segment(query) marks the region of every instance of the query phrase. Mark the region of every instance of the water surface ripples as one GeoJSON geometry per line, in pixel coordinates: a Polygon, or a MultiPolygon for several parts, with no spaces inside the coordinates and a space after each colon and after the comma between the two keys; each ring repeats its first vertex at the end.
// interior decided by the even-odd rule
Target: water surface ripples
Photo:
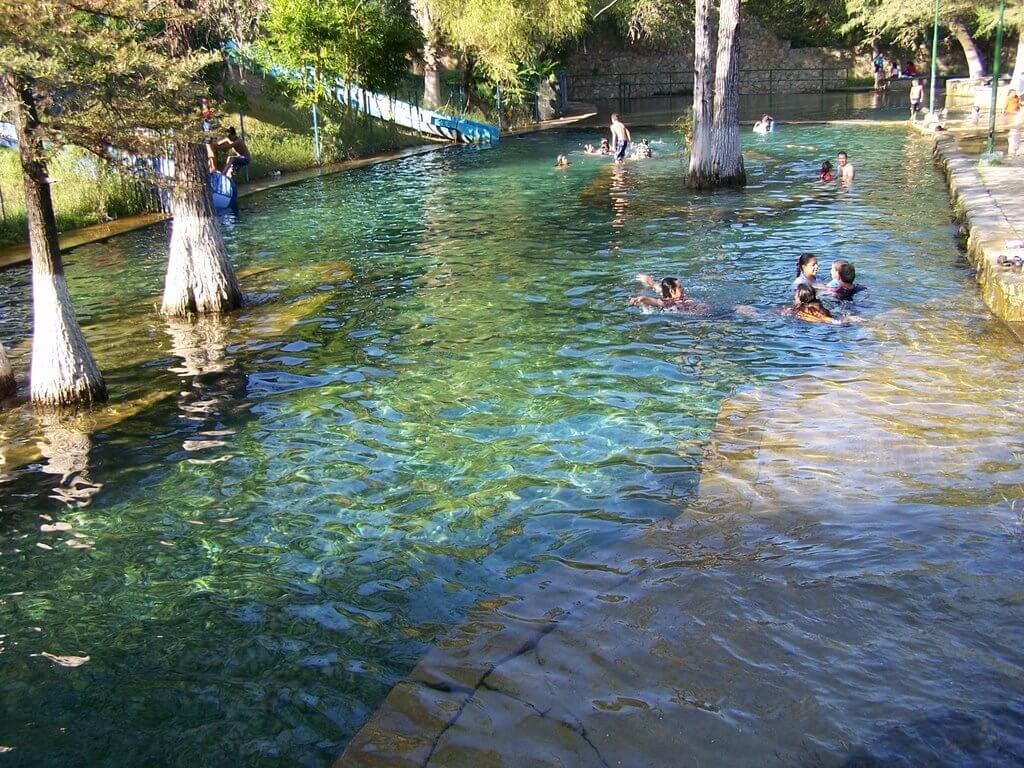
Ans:
{"type": "MultiPolygon", "coordinates": [[[[990,446],[986,459],[931,471],[925,462],[865,481],[846,506],[821,505],[770,523],[730,510],[721,535],[706,540],[724,571],[699,569],[706,600],[685,601],[698,617],[719,593],[731,616],[715,639],[723,653],[762,620],[792,627],[819,623],[826,635],[855,631],[842,616],[870,613],[886,643],[854,654],[833,671],[862,703],[896,695],[870,657],[899,651],[898,640],[916,610],[930,622],[949,620],[1007,640],[1019,612],[1017,593],[987,581],[1021,569],[1019,452],[1024,418],[1014,384],[1022,349],[987,313],[954,244],[945,192],[924,144],[898,128],[800,127],[749,140],[749,190],[695,198],[681,187],[681,163],[667,134],[654,161],[619,169],[575,151],[565,173],[550,168],[556,154],[594,138],[574,131],[511,139],[495,150],[449,149],[318,179],[249,200],[224,231],[253,303],[236,317],[193,324],[164,322],[153,310],[162,278],[167,230],[157,227],[74,251],[67,272],[78,311],[122,413],[48,425],[16,413],[0,423],[9,462],[0,478],[0,745],[9,764],[327,765],[395,683],[478,602],[579,567],[629,567],[603,560],[618,542],[672,521],[704,519],[691,505],[723,402],[787,381],[810,404],[778,438],[798,444],[815,425],[814,396],[863,384],[866,413],[892,415],[892,429],[918,441],[990,446]],[[850,327],[808,327],[779,316],[797,253],[853,260],[869,289],[852,309],[867,321],[850,327]],[[637,271],[680,276],[691,294],[711,304],[709,316],[647,315],[625,306],[637,271]],[[743,568],[750,585],[772,582],[786,568],[839,602],[825,611],[754,587],[743,601],[730,594],[729,568],[743,568]],[[859,165],[859,182],[850,190],[816,184],[814,170],[843,147],[859,165]],[[889,591],[841,587],[846,573],[917,574],[889,591]],[[90,658],[72,670],[38,655],[44,652],[90,658]],[[996,597],[973,603],[981,579],[996,597]],[[772,549],[769,565],[747,553],[772,549]],[[902,548],[880,546],[883,531],[902,548]]],[[[958,638],[966,716],[988,718],[980,699],[1019,702],[1020,657],[1011,651],[990,664],[977,637],[958,638]]],[[[27,270],[4,271],[0,331],[16,365],[25,366],[29,328],[27,270]]],[[[839,709],[820,739],[856,743],[871,730],[839,709]]],[[[800,653],[799,644],[767,650],[761,663],[775,674],[800,653]]],[[[837,441],[857,441],[823,410],[819,428],[837,441]]],[[[801,684],[811,688],[829,661],[807,656],[801,684]]],[[[1004,751],[1020,748],[1019,736],[996,724],[989,729],[1004,751]]],[[[769,646],[783,643],[788,632],[764,630],[769,646]]]]}

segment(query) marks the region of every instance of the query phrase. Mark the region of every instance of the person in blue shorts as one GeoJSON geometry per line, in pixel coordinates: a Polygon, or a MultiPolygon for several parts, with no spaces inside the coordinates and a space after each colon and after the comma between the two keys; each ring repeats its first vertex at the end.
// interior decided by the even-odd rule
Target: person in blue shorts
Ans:
{"type": "Polygon", "coordinates": [[[617,113],[611,114],[611,122],[610,129],[613,139],[613,145],[615,162],[619,163],[624,161],[631,136],[628,128],[620,121],[617,113]]]}
{"type": "Polygon", "coordinates": [[[218,146],[227,146],[230,152],[224,171],[224,175],[231,178],[235,169],[247,166],[250,161],[250,153],[246,144],[238,135],[234,127],[228,127],[225,133],[225,137],[218,141],[218,146]]]}

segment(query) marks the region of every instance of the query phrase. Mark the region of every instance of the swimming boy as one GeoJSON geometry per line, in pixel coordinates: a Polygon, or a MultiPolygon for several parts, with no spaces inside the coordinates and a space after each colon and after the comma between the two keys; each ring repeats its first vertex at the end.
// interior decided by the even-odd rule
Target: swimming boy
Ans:
{"type": "Polygon", "coordinates": [[[831,268],[832,280],[826,285],[832,295],[841,300],[849,300],[853,298],[854,294],[864,289],[865,286],[855,284],[856,274],[854,264],[843,261],[834,261],[831,268]]]}
{"type": "Polygon", "coordinates": [[[673,277],[663,278],[659,284],[651,276],[641,273],[636,275],[636,280],[654,291],[661,291],[662,297],[634,296],[629,299],[630,306],[643,306],[659,308],[670,311],[702,312],[708,308],[704,303],[686,297],[684,289],[678,279],[673,277]]]}
{"type": "Polygon", "coordinates": [[[628,145],[631,139],[629,129],[620,121],[618,113],[612,113],[611,118],[610,130],[613,138],[614,154],[616,163],[624,162],[628,145]]]}
{"type": "Polygon", "coordinates": [[[839,180],[842,182],[850,182],[854,181],[855,175],[855,169],[848,159],[848,153],[845,151],[839,151],[837,158],[839,169],[839,180]]]}
{"type": "Polygon", "coordinates": [[[225,137],[217,142],[218,146],[227,146],[232,154],[230,154],[227,160],[224,171],[224,175],[230,178],[236,168],[240,168],[248,165],[250,161],[250,153],[245,142],[238,136],[234,127],[228,127],[225,133],[225,137]]]}

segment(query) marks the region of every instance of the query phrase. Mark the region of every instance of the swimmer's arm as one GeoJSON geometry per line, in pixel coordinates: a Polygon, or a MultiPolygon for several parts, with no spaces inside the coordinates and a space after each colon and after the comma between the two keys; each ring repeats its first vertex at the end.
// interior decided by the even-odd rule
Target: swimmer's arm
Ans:
{"type": "Polygon", "coordinates": [[[632,306],[646,306],[658,308],[662,308],[664,305],[662,299],[643,296],[634,296],[629,299],[629,304],[632,306]]]}
{"type": "Polygon", "coordinates": [[[658,286],[654,279],[649,275],[642,273],[638,273],[635,277],[636,280],[652,290],[658,291],[658,286]]]}
{"type": "Polygon", "coordinates": [[[631,142],[631,134],[628,128],[624,125],[625,134],[627,142],[631,142]]]}

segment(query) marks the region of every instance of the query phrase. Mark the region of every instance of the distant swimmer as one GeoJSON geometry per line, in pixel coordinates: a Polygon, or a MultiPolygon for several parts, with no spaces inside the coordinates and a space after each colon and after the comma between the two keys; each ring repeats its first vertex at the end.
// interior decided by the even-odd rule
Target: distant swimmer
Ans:
{"type": "Polygon", "coordinates": [[[831,267],[832,280],[827,284],[827,288],[835,298],[842,300],[851,300],[855,294],[865,289],[867,287],[855,283],[856,271],[853,263],[844,261],[834,261],[831,267]]]}
{"type": "Polygon", "coordinates": [[[766,114],[753,125],[753,132],[761,134],[766,134],[774,131],[775,125],[775,119],[770,115],[766,114]]]}
{"type": "Polygon", "coordinates": [[[557,168],[569,168],[570,164],[568,157],[564,154],[557,155],[555,166],[557,168]]]}
{"type": "Polygon", "coordinates": [[[612,113],[611,120],[610,129],[614,143],[614,152],[615,162],[619,163],[624,161],[631,137],[629,129],[620,121],[618,113],[612,113]]]}
{"type": "Polygon", "coordinates": [[[830,161],[826,160],[822,163],[819,173],[819,179],[823,182],[831,182],[834,178],[832,171],[833,171],[833,167],[830,161]]]}
{"type": "Polygon", "coordinates": [[[841,182],[852,182],[855,178],[855,168],[849,161],[847,151],[840,151],[838,154],[839,178],[841,182]]]}
{"type": "Polygon", "coordinates": [[[662,279],[659,284],[651,276],[641,273],[636,275],[636,280],[652,290],[661,292],[661,297],[651,297],[640,295],[631,297],[628,302],[632,306],[638,306],[659,308],[667,311],[684,312],[703,312],[707,311],[707,305],[702,302],[686,297],[684,289],[677,278],[669,277],[662,279]]]}
{"type": "Polygon", "coordinates": [[[646,159],[652,157],[652,151],[648,139],[643,138],[637,146],[634,155],[634,159],[646,159]]]}

